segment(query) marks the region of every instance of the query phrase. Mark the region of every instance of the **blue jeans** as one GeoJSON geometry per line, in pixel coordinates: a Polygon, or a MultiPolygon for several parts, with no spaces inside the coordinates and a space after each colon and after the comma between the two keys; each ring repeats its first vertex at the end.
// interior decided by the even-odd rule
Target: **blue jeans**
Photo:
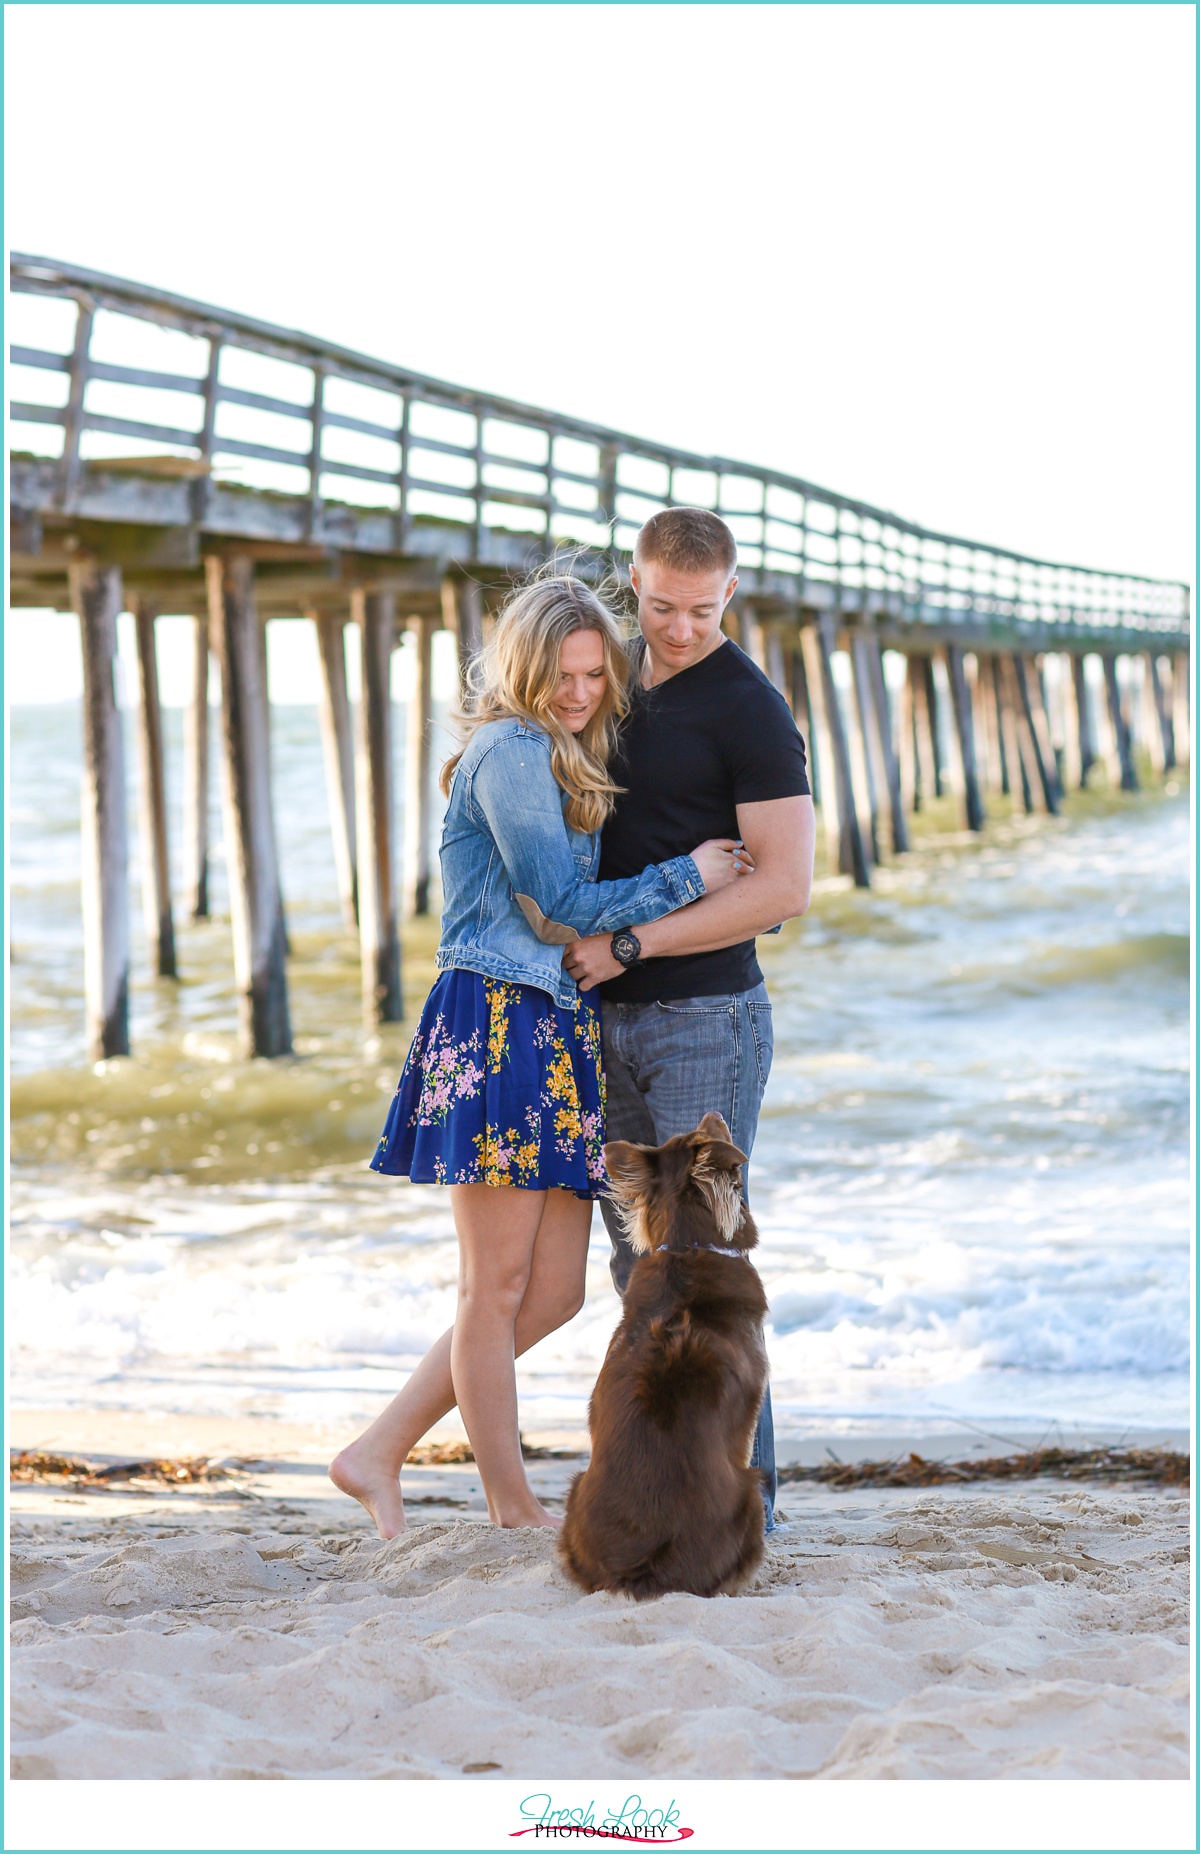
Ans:
{"type": "MultiPolygon", "coordinates": [[[[738,1147],[750,1155],[773,1053],[772,1016],[765,983],[747,992],[660,1002],[622,1004],[605,1000],[602,1007],[603,1051],[607,1087],[606,1136],[655,1146],[695,1128],[706,1112],[720,1111],[738,1147]]],[[[768,1531],[773,1528],[777,1481],[771,1400],[768,1387],[758,1421],[750,1465],[761,1470],[768,1531]]],[[[601,1208],[612,1245],[610,1269],[617,1292],[623,1294],[636,1256],[629,1245],[611,1199],[601,1198],[601,1208]]],[[[747,1167],[743,1167],[743,1194],[748,1200],[747,1167]]]]}

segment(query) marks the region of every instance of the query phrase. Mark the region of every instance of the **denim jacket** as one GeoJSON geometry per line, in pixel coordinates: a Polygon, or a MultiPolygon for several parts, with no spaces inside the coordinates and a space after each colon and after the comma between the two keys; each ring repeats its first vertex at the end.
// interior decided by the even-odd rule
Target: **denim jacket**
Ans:
{"type": "Polygon", "coordinates": [[[462,968],[544,990],[568,1010],[577,1002],[578,987],[562,965],[562,946],[577,937],[630,927],[659,918],[705,893],[700,871],[690,854],[648,867],[636,878],[598,883],[599,835],[571,831],[563,815],[566,798],[551,769],[549,736],[517,718],[487,722],[473,734],[454,772],[440,849],[444,901],[437,968],[462,968]]]}

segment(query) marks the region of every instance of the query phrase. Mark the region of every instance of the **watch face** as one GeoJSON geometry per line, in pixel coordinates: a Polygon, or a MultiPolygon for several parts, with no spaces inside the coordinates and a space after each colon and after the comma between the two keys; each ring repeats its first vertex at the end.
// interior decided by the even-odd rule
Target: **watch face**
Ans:
{"type": "Polygon", "coordinates": [[[611,943],[613,955],[621,963],[627,965],[637,960],[640,954],[640,942],[629,932],[615,934],[611,943]]]}

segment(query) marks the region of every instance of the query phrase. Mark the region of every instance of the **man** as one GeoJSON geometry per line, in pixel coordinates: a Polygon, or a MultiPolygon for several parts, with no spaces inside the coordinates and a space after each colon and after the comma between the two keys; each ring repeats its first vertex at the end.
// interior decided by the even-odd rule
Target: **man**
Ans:
{"type": "MultiPolygon", "coordinates": [[[[754,936],[806,911],[810,896],[816,830],[803,744],[783,696],[719,627],[737,582],[735,537],[711,511],[675,507],[650,518],[637,537],[631,576],[643,642],[636,644],[633,701],[613,774],[624,791],[601,837],[600,880],[630,876],[711,837],[739,837],[751,856],[754,871],[722,891],[633,931],[583,938],[566,948],[565,965],[582,986],[602,985],[608,1137],[656,1145],[693,1128],[712,1108],[721,1112],[738,1146],[750,1155],[772,1056],[771,1008],[755,954],[754,936]]],[[[774,1529],[775,1465],[772,1413],[768,1389],[750,1463],[762,1470],[768,1531],[774,1529]]],[[[612,1245],[611,1273],[623,1294],[634,1259],[610,1199],[601,1204],[612,1245]]]]}

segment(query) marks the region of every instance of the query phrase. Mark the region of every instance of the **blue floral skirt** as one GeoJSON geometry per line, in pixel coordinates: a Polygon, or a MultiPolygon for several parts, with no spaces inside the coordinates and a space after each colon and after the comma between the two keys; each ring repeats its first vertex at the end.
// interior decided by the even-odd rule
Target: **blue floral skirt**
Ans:
{"type": "Polygon", "coordinates": [[[453,968],[441,974],[426,1001],[371,1168],[428,1184],[481,1183],[530,1189],[564,1188],[587,1200],[604,1196],[604,1088],[599,1011],[592,992],[582,992],[574,1011],[558,1007],[547,992],[453,968]]]}

